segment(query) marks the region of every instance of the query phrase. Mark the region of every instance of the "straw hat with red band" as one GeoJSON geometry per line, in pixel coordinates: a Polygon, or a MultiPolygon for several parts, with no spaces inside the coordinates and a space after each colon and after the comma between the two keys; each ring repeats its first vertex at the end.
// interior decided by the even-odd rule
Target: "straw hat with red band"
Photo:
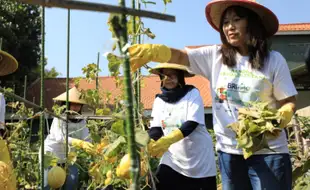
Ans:
{"type": "Polygon", "coordinates": [[[10,54],[4,51],[0,50],[0,76],[4,76],[12,73],[16,71],[18,67],[18,63],[16,59],[10,54]]]}
{"type": "Polygon", "coordinates": [[[261,18],[262,22],[265,27],[268,37],[272,36],[273,35],[278,31],[279,23],[279,22],[275,14],[270,10],[262,5],[261,5],[254,0],[212,0],[212,1],[208,3],[205,9],[205,11],[206,17],[208,21],[215,30],[220,31],[220,22],[224,12],[226,9],[232,6],[239,6],[250,9],[250,10],[254,12],[261,18]]]}

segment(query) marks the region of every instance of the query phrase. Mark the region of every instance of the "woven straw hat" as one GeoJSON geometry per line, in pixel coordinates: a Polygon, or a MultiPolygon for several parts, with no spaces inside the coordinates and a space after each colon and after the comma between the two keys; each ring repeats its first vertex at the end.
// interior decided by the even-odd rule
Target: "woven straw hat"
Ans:
{"type": "Polygon", "coordinates": [[[226,9],[232,6],[239,6],[247,8],[254,12],[261,18],[262,22],[265,27],[267,34],[268,38],[269,37],[273,35],[278,31],[279,23],[278,19],[274,13],[270,10],[262,5],[261,5],[254,0],[212,0],[212,1],[208,3],[205,9],[205,14],[208,21],[215,30],[220,31],[220,21],[223,14],[226,9]]]}
{"type": "MultiPolygon", "coordinates": [[[[76,87],[74,87],[69,90],[69,102],[74,103],[82,104],[86,104],[85,100],[81,99],[80,100],[81,94],[76,87]]],[[[60,101],[65,102],[66,100],[66,92],[65,92],[60,95],[52,99],[55,101],[60,101]]]]}
{"type": "Polygon", "coordinates": [[[4,76],[12,73],[16,71],[18,67],[18,63],[16,59],[11,55],[8,53],[4,51],[0,50],[0,76],[4,76]]]}
{"type": "Polygon", "coordinates": [[[159,75],[160,73],[160,69],[165,69],[163,68],[169,69],[173,69],[180,70],[184,71],[184,77],[193,77],[194,75],[189,69],[187,66],[179,65],[180,64],[165,63],[161,63],[159,64],[153,68],[149,69],[149,71],[150,73],[159,75]]]}

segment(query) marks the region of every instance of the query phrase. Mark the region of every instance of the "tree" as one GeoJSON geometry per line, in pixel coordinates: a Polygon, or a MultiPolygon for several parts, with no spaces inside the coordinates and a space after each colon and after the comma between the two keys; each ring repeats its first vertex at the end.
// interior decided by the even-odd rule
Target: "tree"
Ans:
{"type": "Polygon", "coordinates": [[[41,36],[41,31],[40,8],[37,6],[19,3],[9,0],[0,0],[0,37],[3,38],[2,50],[8,52],[14,56],[19,63],[18,69],[15,73],[1,78],[1,85],[7,87],[11,87],[15,84],[15,93],[20,95],[23,91],[24,76],[27,75],[28,80],[28,84],[29,84],[39,77],[39,72],[38,74],[37,67],[39,66],[41,49],[40,50],[41,36]]]}

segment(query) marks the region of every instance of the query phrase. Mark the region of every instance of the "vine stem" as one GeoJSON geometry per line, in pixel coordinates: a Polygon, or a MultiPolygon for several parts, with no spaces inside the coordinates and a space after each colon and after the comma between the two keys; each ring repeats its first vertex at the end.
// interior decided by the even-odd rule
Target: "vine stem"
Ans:
{"type": "MultiPolygon", "coordinates": [[[[126,118],[126,126],[125,126],[127,138],[128,152],[129,152],[131,165],[130,170],[130,176],[132,181],[130,189],[133,190],[139,190],[139,169],[140,171],[139,164],[139,155],[137,151],[137,147],[135,142],[134,121],[133,97],[132,86],[132,82],[130,68],[130,63],[128,51],[129,46],[128,42],[127,23],[126,14],[121,14],[121,16],[114,16],[111,20],[114,31],[119,40],[118,42],[118,46],[122,56],[125,58],[122,63],[123,64],[124,76],[125,96],[126,118]]],[[[119,4],[121,7],[125,7],[125,0],[119,0],[119,4]]]]}

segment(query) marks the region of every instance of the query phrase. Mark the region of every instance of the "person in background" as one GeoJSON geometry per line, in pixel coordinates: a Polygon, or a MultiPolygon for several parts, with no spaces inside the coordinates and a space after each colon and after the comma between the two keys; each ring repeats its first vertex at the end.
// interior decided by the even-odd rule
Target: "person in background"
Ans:
{"type": "MultiPolygon", "coordinates": [[[[65,168],[66,150],[66,143],[65,145],[66,137],[66,121],[54,117],[50,130],[50,132],[47,136],[44,142],[44,148],[45,154],[51,153],[59,159],[58,165],[65,168]]],[[[68,141],[71,146],[83,149],[84,150],[89,153],[93,153],[93,145],[87,141],[89,137],[89,131],[86,125],[86,120],[82,119],[69,119],[68,128],[69,137],[68,141]]],[[[69,103],[70,115],[75,115],[75,113],[81,114],[82,107],[87,103],[84,100],[80,99],[80,93],[76,87],[69,90],[69,103]]],[[[69,173],[67,175],[65,183],[63,186],[66,189],[74,190],[78,189],[79,182],[78,177],[78,167],[75,165],[70,165],[68,168],[69,173]]],[[[53,99],[65,106],[66,100],[66,92],[53,99]]],[[[47,174],[49,170],[45,170],[45,190],[50,189],[47,183],[47,174]]],[[[62,118],[66,118],[64,113],[62,118]]],[[[72,149],[69,150],[72,151],[72,149]]]]}
{"type": "Polygon", "coordinates": [[[175,64],[163,63],[150,70],[151,73],[159,75],[161,82],[161,93],[157,94],[153,104],[152,113],[152,120],[150,124],[149,134],[152,139],[148,146],[148,150],[153,157],[161,158],[156,176],[158,180],[157,187],[158,190],[170,190],[174,189],[181,190],[216,190],[216,172],[215,157],[212,140],[205,126],[204,107],[203,102],[198,89],[191,85],[186,85],[185,81],[185,77],[190,77],[195,76],[189,72],[187,67],[175,64]]]}

